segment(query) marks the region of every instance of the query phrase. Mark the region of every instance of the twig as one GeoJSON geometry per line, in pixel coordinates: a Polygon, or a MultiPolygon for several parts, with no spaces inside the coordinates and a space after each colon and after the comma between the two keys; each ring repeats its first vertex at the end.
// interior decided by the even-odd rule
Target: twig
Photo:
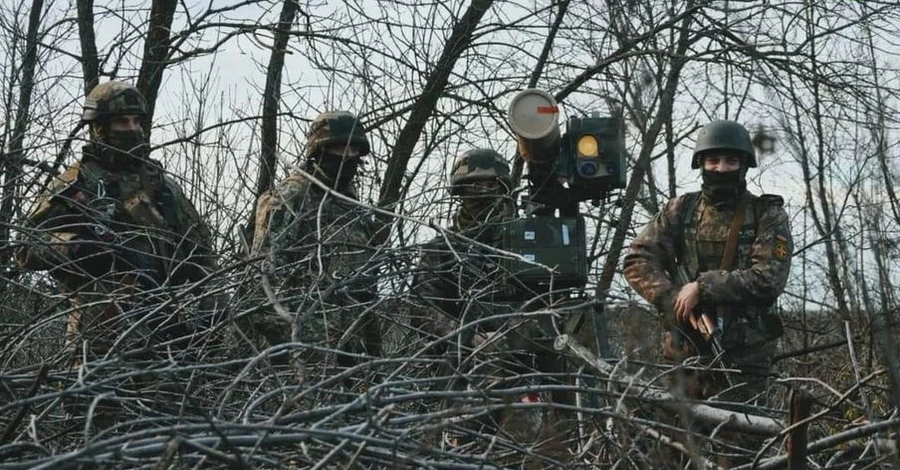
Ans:
{"type": "MultiPolygon", "coordinates": [[[[0,439],[0,445],[6,444],[12,439],[16,429],[27,413],[30,407],[30,402],[25,401],[20,408],[5,430],[0,439]]],[[[41,385],[46,378],[50,367],[44,362],[40,367],[26,397],[31,398],[37,393],[41,385]]]]}
{"type": "MultiPolygon", "coordinates": [[[[728,423],[725,427],[741,432],[766,435],[778,435],[785,426],[780,422],[771,418],[724,410],[701,404],[684,403],[666,391],[652,388],[639,379],[635,379],[634,383],[643,385],[645,390],[641,397],[657,404],[662,408],[675,412],[686,411],[690,416],[699,421],[714,424],[728,423]]],[[[605,375],[610,376],[613,370],[612,366],[597,358],[592,352],[568,335],[559,335],[555,341],[554,346],[557,351],[564,351],[574,357],[583,361],[605,375]]]]}

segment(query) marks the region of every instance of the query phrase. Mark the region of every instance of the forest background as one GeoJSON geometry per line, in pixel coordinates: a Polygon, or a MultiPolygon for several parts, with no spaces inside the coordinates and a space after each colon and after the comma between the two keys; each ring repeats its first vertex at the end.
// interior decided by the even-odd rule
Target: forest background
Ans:
{"type": "MultiPolygon", "coordinates": [[[[2,150],[0,218],[0,336],[0,376],[10,400],[0,405],[6,453],[29,436],[13,415],[28,408],[34,423],[51,415],[52,386],[36,379],[45,363],[58,372],[64,314],[46,315],[53,296],[47,277],[27,275],[12,267],[9,247],[18,225],[49,178],[74,161],[86,134],[79,122],[84,93],[110,77],[134,83],[151,103],[146,122],[157,157],[181,183],[214,231],[222,265],[217,287],[233,294],[247,278],[246,228],[252,219],[255,197],[301,162],[308,122],[320,112],[342,108],[360,114],[374,148],[362,170],[361,203],[383,209],[376,218],[389,234],[376,241],[387,253],[381,284],[386,321],[401,324],[410,278],[420,245],[449,222],[448,170],[454,156],[474,147],[490,147],[513,159],[516,144],[506,122],[507,105],[516,92],[532,86],[550,91],[562,105],[563,117],[594,112],[625,118],[629,167],[627,188],[598,205],[582,205],[589,224],[590,289],[606,294],[609,344],[614,356],[655,361],[658,341],[646,332],[660,330],[657,316],[623,283],[619,263],[629,239],[670,197],[698,188],[699,175],[688,168],[696,129],[712,119],[736,119],[752,130],[761,166],[749,174],[752,192],[784,195],[796,246],[791,280],[779,303],[789,330],[780,346],[782,383],[807,386],[827,415],[819,430],[825,435],[855,424],[891,421],[900,401],[900,357],[896,347],[897,285],[900,280],[900,219],[898,141],[900,6],[890,1],[514,1],[482,0],[438,2],[253,0],[204,2],[177,1],[5,0],[0,5],[0,143],[2,150]],[[832,349],[796,356],[820,346],[832,349]]],[[[84,443],[46,435],[31,439],[53,452],[30,456],[45,464],[83,450],[84,443]]]]}

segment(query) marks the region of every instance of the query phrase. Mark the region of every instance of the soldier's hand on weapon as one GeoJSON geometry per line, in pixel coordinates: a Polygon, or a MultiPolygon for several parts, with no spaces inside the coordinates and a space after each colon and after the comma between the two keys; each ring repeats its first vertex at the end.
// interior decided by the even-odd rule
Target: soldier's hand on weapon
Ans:
{"type": "Polygon", "coordinates": [[[674,304],[674,311],[677,321],[684,323],[690,323],[694,326],[692,322],[693,316],[692,312],[699,303],[700,297],[700,290],[698,282],[690,282],[683,286],[676,297],[674,304]]]}

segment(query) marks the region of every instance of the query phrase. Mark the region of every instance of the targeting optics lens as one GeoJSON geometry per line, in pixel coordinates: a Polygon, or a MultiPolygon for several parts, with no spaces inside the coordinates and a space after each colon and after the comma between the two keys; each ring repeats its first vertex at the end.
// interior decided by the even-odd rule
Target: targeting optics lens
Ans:
{"type": "Polygon", "coordinates": [[[595,162],[591,161],[585,161],[580,164],[579,171],[580,175],[586,177],[590,177],[594,176],[598,173],[599,167],[595,162]]]}
{"type": "Polygon", "coordinates": [[[599,156],[599,144],[596,138],[592,135],[582,135],[577,142],[577,151],[580,157],[595,157],[599,156]]]}

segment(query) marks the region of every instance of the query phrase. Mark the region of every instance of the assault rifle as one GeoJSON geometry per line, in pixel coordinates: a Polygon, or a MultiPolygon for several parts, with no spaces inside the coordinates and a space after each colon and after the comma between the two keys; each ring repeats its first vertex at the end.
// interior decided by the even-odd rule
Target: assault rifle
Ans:
{"type": "MultiPolygon", "coordinates": [[[[724,352],[720,341],[722,332],[720,328],[716,328],[715,322],[704,312],[700,312],[697,328],[703,338],[710,343],[713,352],[716,357],[720,358],[724,352]]],[[[676,269],[675,280],[681,287],[692,282],[684,265],[679,265],[676,269]]]]}

